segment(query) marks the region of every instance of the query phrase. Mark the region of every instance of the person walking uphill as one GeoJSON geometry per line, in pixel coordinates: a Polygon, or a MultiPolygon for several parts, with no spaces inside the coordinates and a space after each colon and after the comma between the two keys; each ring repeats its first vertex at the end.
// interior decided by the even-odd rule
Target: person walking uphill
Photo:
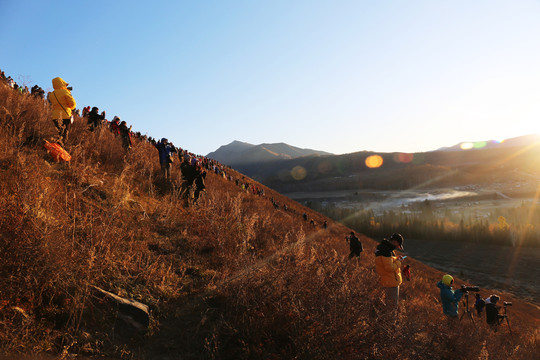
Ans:
{"type": "Polygon", "coordinates": [[[74,110],[76,106],[76,102],[71,93],[71,88],[67,88],[69,84],[59,77],[52,79],[54,91],[48,94],[48,99],[51,105],[52,109],[50,117],[58,131],[60,140],[63,142],[67,136],[69,128],[72,122],[72,110],[74,110]]]}
{"type": "Polygon", "coordinates": [[[399,297],[399,287],[402,283],[401,266],[402,256],[397,257],[394,250],[397,248],[403,250],[403,238],[401,234],[393,233],[389,240],[385,239],[377,246],[375,254],[376,258],[375,259],[376,271],[380,278],[380,284],[385,288],[387,305],[394,305],[397,310],[399,297]]]}
{"type": "Polygon", "coordinates": [[[170,172],[172,160],[172,153],[177,151],[171,143],[170,145],[167,138],[163,138],[154,145],[158,149],[161,168],[161,174],[162,178],[168,180],[171,174],[170,172]]]}

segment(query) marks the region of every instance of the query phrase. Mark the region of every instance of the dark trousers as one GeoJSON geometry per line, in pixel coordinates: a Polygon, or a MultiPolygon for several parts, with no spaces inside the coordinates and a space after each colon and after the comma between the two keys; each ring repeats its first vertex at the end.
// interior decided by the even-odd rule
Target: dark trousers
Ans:
{"type": "Polygon", "coordinates": [[[68,134],[69,128],[71,124],[71,118],[66,118],[68,119],[62,119],[61,124],[59,119],[53,119],[53,122],[58,131],[60,139],[61,141],[65,140],[68,134]]]}

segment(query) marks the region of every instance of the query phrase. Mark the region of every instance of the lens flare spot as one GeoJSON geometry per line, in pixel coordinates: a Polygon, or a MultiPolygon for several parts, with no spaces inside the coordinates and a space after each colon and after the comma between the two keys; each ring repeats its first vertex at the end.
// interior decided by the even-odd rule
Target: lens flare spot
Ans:
{"type": "Polygon", "coordinates": [[[409,163],[413,161],[414,157],[414,155],[409,153],[398,153],[394,155],[393,160],[396,162],[405,163],[409,163]]]}
{"type": "Polygon", "coordinates": [[[466,143],[461,143],[460,147],[461,147],[462,150],[468,150],[473,148],[474,146],[475,145],[471,142],[464,142],[466,143]]]}
{"type": "Polygon", "coordinates": [[[305,178],[307,174],[307,172],[305,168],[301,166],[295,166],[291,171],[291,176],[296,180],[301,180],[305,178]]]}
{"type": "Polygon", "coordinates": [[[318,165],[318,171],[321,173],[328,173],[332,168],[332,164],[331,166],[330,162],[323,162],[318,165]]]}
{"type": "Polygon", "coordinates": [[[479,142],[475,142],[474,144],[474,148],[476,149],[479,149],[485,147],[487,144],[487,142],[483,141],[479,142]]]}
{"type": "Polygon", "coordinates": [[[367,157],[365,161],[366,166],[369,168],[379,168],[383,163],[383,159],[381,156],[377,155],[372,155],[368,157],[367,157]]]}

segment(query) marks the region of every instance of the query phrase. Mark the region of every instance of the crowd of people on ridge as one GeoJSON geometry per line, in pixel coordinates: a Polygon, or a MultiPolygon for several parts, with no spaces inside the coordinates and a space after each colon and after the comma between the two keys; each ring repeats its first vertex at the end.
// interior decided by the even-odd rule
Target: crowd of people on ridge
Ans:
{"type": "Polygon", "coordinates": [[[44,99],[45,92],[42,88],[35,84],[29,91],[28,86],[23,86],[16,83],[14,79],[10,76],[6,76],[4,71],[0,71],[0,80],[4,83],[9,87],[22,94],[31,94],[31,95],[39,98],[44,99]]]}

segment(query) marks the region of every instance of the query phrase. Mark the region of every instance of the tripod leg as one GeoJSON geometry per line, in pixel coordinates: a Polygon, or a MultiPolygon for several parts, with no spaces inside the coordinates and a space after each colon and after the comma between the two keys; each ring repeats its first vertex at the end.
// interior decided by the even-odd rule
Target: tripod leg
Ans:
{"type": "Polygon", "coordinates": [[[512,331],[509,323],[508,316],[505,317],[510,333],[512,333],[512,331]]]}

